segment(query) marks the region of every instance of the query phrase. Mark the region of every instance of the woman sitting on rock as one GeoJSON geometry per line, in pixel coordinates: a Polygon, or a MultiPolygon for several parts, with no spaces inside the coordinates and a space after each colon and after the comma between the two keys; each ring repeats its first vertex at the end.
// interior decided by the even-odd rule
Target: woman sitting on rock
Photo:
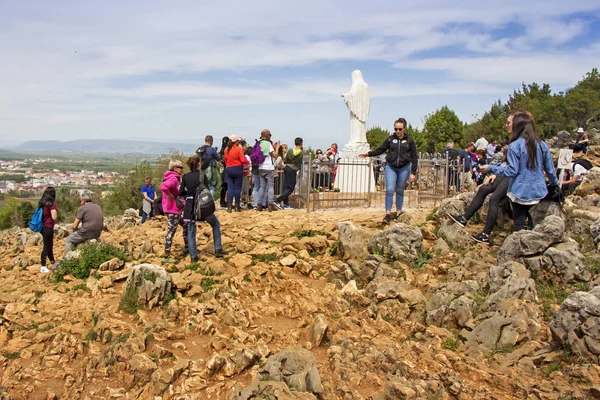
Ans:
{"type": "MultiPolygon", "coordinates": [[[[197,262],[196,227],[196,217],[194,199],[196,191],[201,179],[207,188],[209,184],[207,177],[200,171],[201,161],[197,154],[187,159],[186,163],[190,169],[190,172],[183,175],[178,194],[186,199],[183,215],[183,219],[187,228],[188,245],[191,262],[197,262]]],[[[215,257],[221,258],[229,253],[222,248],[221,239],[220,223],[217,217],[214,213],[205,219],[212,228],[215,257]]]]}
{"type": "Polygon", "coordinates": [[[545,142],[541,141],[537,133],[533,115],[523,112],[515,114],[512,120],[512,127],[507,156],[508,166],[489,166],[485,165],[481,166],[482,172],[490,172],[497,176],[505,176],[510,177],[507,195],[512,203],[514,223],[514,232],[526,228],[526,217],[531,207],[536,204],[548,194],[544,171],[551,185],[557,185],[558,181],[553,162],[549,149],[545,142]]]}

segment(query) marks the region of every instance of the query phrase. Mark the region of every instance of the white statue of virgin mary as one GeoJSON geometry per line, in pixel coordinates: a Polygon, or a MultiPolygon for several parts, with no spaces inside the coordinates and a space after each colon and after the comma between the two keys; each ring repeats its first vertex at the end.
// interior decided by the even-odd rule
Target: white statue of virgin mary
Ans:
{"type": "Polygon", "coordinates": [[[356,70],[352,72],[352,85],[350,91],[347,93],[342,95],[347,106],[350,112],[350,123],[351,127],[350,132],[350,139],[349,144],[358,143],[367,143],[365,128],[366,121],[369,116],[371,99],[369,87],[364,80],[361,71],[356,70]]]}

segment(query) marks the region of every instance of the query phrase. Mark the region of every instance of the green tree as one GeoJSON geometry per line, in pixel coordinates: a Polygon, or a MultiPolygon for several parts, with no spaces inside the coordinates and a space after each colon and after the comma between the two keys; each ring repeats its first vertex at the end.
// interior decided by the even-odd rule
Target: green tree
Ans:
{"type": "Polygon", "coordinates": [[[454,111],[443,105],[442,108],[426,116],[422,134],[423,138],[422,143],[423,150],[431,153],[442,151],[446,146],[446,142],[454,142],[459,145],[463,135],[463,124],[457,116],[454,111]]]}
{"type": "Polygon", "coordinates": [[[19,202],[14,198],[10,198],[6,204],[0,208],[0,229],[8,229],[14,226],[18,226],[22,222],[18,210],[19,202]]]}
{"type": "Polygon", "coordinates": [[[391,133],[389,131],[378,126],[375,126],[366,131],[366,135],[367,141],[369,144],[371,150],[376,149],[386,138],[390,136],[391,133]]]}
{"type": "Polygon", "coordinates": [[[425,152],[426,145],[425,140],[425,136],[423,133],[423,131],[416,128],[409,124],[407,128],[405,133],[410,137],[412,137],[415,142],[418,151],[421,152],[425,152]]]}
{"type": "Polygon", "coordinates": [[[18,226],[24,227],[28,226],[31,219],[34,213],[36,208],[28,201],[23,201],[18,205],[17,210],[18,215],[19,213],[21,224],[18,226]]]}

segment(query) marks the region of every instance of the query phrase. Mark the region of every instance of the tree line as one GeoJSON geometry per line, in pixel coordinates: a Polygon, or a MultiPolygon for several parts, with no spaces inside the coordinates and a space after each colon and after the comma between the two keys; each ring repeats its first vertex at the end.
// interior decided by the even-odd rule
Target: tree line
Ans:
{"type": "MultiPolygon", "coordinates": [[[[505,128],[506,119],[512,112],[529,111],[534,115],[539,134],[544,139],[553,137],[560,131],[573,131],[580,127],[589,128],[585,125],[591,120],[596,124],[600,123],[600,74],[597,68],[593,68],[574,87],[553,94],[549,84],[523,83],[521,88],[514,90],[504,104],[499,98],[481,118],[475,117],[475,121],[468,123],[461,121],[453,110],[445,106],[425,116],[422,130],[418,129],[409,124],[406,131],[414,139],[419,151],[432,153],[442,151],[448,142],[454,142],[457,149],[475,140],[483,134],[488,140],[493,138],[500,142],[508,139],[508,133],[505,128]]],[[[367,131],[367,139],[372,149],[376,148],[391,132],[376,126],[367,131]]]]}

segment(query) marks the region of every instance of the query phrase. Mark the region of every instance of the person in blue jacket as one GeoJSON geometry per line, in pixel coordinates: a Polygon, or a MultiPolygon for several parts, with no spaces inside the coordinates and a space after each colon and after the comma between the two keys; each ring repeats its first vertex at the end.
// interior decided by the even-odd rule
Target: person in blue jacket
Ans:
{"type": "Polygon", "coordinates": [[[507,195],[512,202],[514,225],[513,231],[523,230],[526,226],[526,217],[529,210],[548,194],[546,176],[551,185],[559,185],[550,151],[546,143],[540,140],[536,128],[533,116],[527,112],[515,113],[512,122],[512,127],[507,156],[508,166],[497,165],[481,166],[483,172],[490,172],[497,176],[506,176],[510,177],[507,195]]]}

